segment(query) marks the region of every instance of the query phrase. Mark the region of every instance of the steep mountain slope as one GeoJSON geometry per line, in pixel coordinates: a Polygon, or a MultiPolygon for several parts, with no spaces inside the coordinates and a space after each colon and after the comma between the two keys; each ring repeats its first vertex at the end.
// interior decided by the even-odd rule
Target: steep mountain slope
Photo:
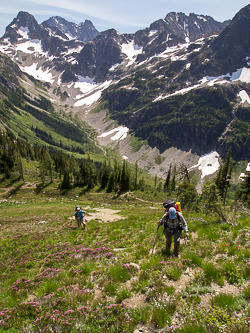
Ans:
{"type": "Polygon", "coordinates": [[[249,133],[250,127],[248,117],[249,107],[242,108],[242,103],[249,102],[249,92],[250,72],[247,60],[249,55],[248,42],[236,41],[238,35],[243,33],[243,29],[249,31],[249,5],[236,15],[230,24],[217,37],[203,38],[191,43],[181,44],[167,48],[167,50],[149,57],[140,65],[133,68],[130,75],[109,88],[103,93],[104,106],[111,118],[116,119],[118,123],[127,126],[136,137],[148,142],[150,146],[158,148],[161,153],[172,147],[187,151],[191,150],[199,155],[206,153],[212,150],[216,150],[224,157],[231,145],[233,158],[244,159],[250,158],[249,144],[250,140],[249,133]],[[229,71],[222,72],[225,67],[229,71]],[[230,46],[233,51],[229,53],[230,46]],[[210,78],[209,74],[215,76],[210,78]]]}
{"type": "Polygon", "coordinates": [[[119,150],[120,154],[132,162],[138,161],[139,165],[153,173],[164,177],[170,164],[178,164],[183,161],[189,166],[196,164],[200,156],[215,149],[223,158],[231,146],[234,159],[250,159],[249,142],[250,78],[248,66],[249,46],[242,36],[244,31],[249,31],[249,5],[240,11],[231,22],[218,23],[208,16],[192,14],[188,16],[182,13],[169,13],[165,18],[152,23],[149,27],[138,31],[134,34],[120,34],[113,29],[102,32],[86,43],[79,39],[81,27],[68,22],[58,17],[54,17],[40,25],[27,13],[20,12],[17,18],[6,28],[6,33],[0,41],[0,49],[11,57],[23,71],[37,78],[47,82],[48,93],[56,108],[75,113],[97,130],[99,142],[119,150]]]}
{"type": "Polygon", "coordinates": [[[32,144],[46,145],[51,149],[60,149],[68,153],[73,152],[78,153],[82,157],[89,152],[93,154],[98,154],[102,152],[90,138],[92,132],[78,120],[71,118],[62,116],[58,113],[56,113],[45,87],[31,77],[23,74],[15,63],[14,63],[4,54],[0,53],[0,128],[10,130],[16,135],[32,144]]]}
{"type": "Polygon", "coordinates": [[[191,69],[193,73],[205,73],[206,75],[215,76],[234,72],[243,67],[249,67],[248,59],[250,54],[250,33],[249,28],[250,10],[250,4],[238,12],[230,23],[217,38],[213,40],[209,48],[203,50],[195,62],[192,64],[191,69]]]}

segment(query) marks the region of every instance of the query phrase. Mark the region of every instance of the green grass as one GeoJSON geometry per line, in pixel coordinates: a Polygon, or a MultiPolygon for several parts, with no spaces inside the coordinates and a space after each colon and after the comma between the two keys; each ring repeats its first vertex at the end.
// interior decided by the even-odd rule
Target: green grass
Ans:
{"type": "MultiPolygon", "coordinates": [[[[221,240],[208,236],[208,231],[199,237],[190,237],[187,245],[180,248],[181,257],[172,259],[164,252],[165,240],[161,227],[158,232],[154,254],[151,250],[154,242],[157,227],[156,222],[162,215],[162,204],[165,194],[155,196],[153,192],[144,193],[138,192],[119,198],[93,190],[87,193],[78,187],[63,194],[51,184],[40,191],[30,188],[2,195],[9,201],[0,203],[0,292],[0,312],[3,311],[7,329],[21,331],[24,325],[30,325],[30,331],[39,330],[34,322],[38,318],[39,329],[45,332],[48,325],[55,331],[60,326],[60,331],[71,332],[80,332],[84,329],[88,332],[134,332],[136,325],[145,326],[149,330],[171,330],[174,313],[185,313],[185,322],[179,332],[187,332],[193,328],[187,324],[201,312],[202,301],[213,296],[209,311],[219,318],[214,321],[217,329],[220,323],[226,324],[226,313],[222,315],[217,308],[226,311],[239,311],[242,315],[238,321],[227,324],[227,328],[241,326],[241,318],[245,318],[249,312],[248,308],[250,271],[248,263],[248,239],[243,237],[235,239],[232,228],[226,230],[218,224],[215,232],[221,232],[221,240]],[[239,293],[231,298],[221,293],[215,296],[212,282],[222,287],[225,280],[235,285],[239,284],[239,275],[246,279],[247,287],[238,287],[239,293]],[[88,214],[96,212],[95,208],[100,207],[117,210],[125,219],[107,223],[91,218],[88,214]],[[72,228],[77,224],[72,219],[76,202],[87,208],[87,226],[85,230],[72,228]],[[61,324],[57,327],[49,317],[43,322],[36,315],[37,311],[45,318],[47,312],[56,314],[61,324]],[[10,316],[8,320],[4,309],[8,309],[10,316]],[[131,200],[131,196],[145,200],[131,200]],[[153,205],[156,209],[148,209],[153,205]],[[30,301],[35,302],[33,308],[30,301]],[[67,318],[69,326],[63,318],[67,318]]],[[[208,327],[208,323],[201,324],[197,322],[193,327],[201,330],[208,327]]],[[[248,222],[243,216],[237,222],[245,228],[248,222]]],[[[195,222],[189,222],[191,229],[195,231],[201,227],[195,222]]],[[[189,217],[200,217],[198,213],[183,213],[189,217]]],[[[239,226],[238,235],[245,234],[239,226]]]]}
{"type": "Polygon", "coordinates": [[[208,281],[214,281],[220,284],[221,284],[222,278],[222,273],[220,269],[213,264],[215,263],[209,262],[205,262],[202,266],[205,276],[206,277],[208,281]]]}
{"type": "Polygon", "coordinates": [[[243,295],[246,300],[249,300],[250,298],[250,284],[248,284],[248,285],[243,291],[243,295]]]}
{"type": "Polygon", "coordinates": [[[212,306],[217,306],[217,307],[230,309],[233,308],[236,303],[236,299],[233,295],[224,293],[218,295],[213,297],[211,302],[212,304],[212,306]]]}
{"type": "Polygon", "coordinates": [[[171,317],[175,312],[176,308],[176,304],[174,303],[163,304],[161,303],[156,303],[154,308],[152,312],[152,320],[156,325],[158,327],[164,327],[169,324],[171,324],[171,317]]]}
{"type": "Polygon", "coordinates": [[[128,298],[132,296],[132,292],[126,288],[123,288],[117,292],[116,297],[116,301],[117,303],[121,303],[123,300],[128,298]]]}

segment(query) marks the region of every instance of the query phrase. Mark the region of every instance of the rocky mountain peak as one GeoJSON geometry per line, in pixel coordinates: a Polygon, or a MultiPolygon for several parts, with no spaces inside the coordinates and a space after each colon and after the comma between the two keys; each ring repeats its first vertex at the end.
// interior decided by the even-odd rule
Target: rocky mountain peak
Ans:
{"type": "Polygon", "coordinates": [[[218,32],[224,28],[225,24],[215,21],[212,17],[203,15],[198,15],[191,12],[188,16],[181,12],[175,13],[177,12],[171,12],[166,16],[164,20],[167,24],[168,29],[173,33],[179,37],[183,38],[187,41],[188,39],[191,43],[203,35],[209,34],[213,32],[218,32]]]}
{"type": "Polygon", "coordinates": [[[10,26],[15,24],[17,28],[20,28],[22,26],[31,28],[32,30],[37,29],[39,25],[38,24],[36,20],[33,15],[32,15],[27,12],[20,11],[17,16],[12,22],[10,25],[10,26]]]}
{"type": "Polygon", "coordinates": [[[234,22],[239,19],[244,18],[242,17],[249,18],[250,18],[250,4],[248,4],[248,5],[244,7],[237,13],[236,14],[232,20],[234,22]]]}
{"type": "Polygon", "coordinates": [[[212,76],[214,75],[231,73],[243,67],[249,68],[250,46],[250,4],[242,9],[235,15],[230,24],[225,27],[218,37],[213,40],[208,51],[205,50],[197,63],[198,65],[195,70],[212,76]],[[201,62],[202,57],[203,58],[207,59],[206,63],[201,62]]]}
{"type": "Polygon", "coordinates": [[[6,27],[6,31],[3,37],[6,38],[10,38],[12,44],[13,43],[17,43],[18,39],[23,38],[28,38],[26,37],[32,38],[30,39],[36,38],[37,34],[41,34],[41,28],[34,17],[34,16],[26,12],[20,11],[15,19],[6,27]]]}
{"type": "Polygon", "coordinates": [[[61,32],[69,36],[70,38],[79,40],[85,42],[91,41],[99,32],[96,29],[93,24],[90,20],[85,20],[85,22],[82,22],[78,24],[70,22],[58,16],[55,16],[42,23],[44,24],[45,22],[49,24],[50,26],[58,28],[61,32]]]}

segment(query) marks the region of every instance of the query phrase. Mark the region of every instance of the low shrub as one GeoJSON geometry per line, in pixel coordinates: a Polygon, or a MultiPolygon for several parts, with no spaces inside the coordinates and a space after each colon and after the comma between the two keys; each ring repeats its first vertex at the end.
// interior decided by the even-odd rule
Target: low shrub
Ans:
{"type": "Polygon", "coordinates": [[[235,265],[232,261],[229,261],[225,263],[223,267],[224,269],[225,274],[229,283],[234,284],[242,284],[243,280],[241,273],[238,270],[235,265]]]}

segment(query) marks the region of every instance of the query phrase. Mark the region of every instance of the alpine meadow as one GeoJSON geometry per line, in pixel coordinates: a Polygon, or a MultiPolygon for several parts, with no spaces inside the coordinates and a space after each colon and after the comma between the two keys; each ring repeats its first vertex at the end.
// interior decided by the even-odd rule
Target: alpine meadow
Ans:
{"type": "Polygon", "coordinates": [[[124,34],[112,29],[99,32],[89,19],[77,25],[57,15],[39,24],[34,16],[21,10],[6,29],[0,40],[0,332],[115,333],[250,333],[250,54],[250,4],[240,10],[232,19],[224,22],[215,21],[211,16],[171,12],[144,29],[124,34]]]}

